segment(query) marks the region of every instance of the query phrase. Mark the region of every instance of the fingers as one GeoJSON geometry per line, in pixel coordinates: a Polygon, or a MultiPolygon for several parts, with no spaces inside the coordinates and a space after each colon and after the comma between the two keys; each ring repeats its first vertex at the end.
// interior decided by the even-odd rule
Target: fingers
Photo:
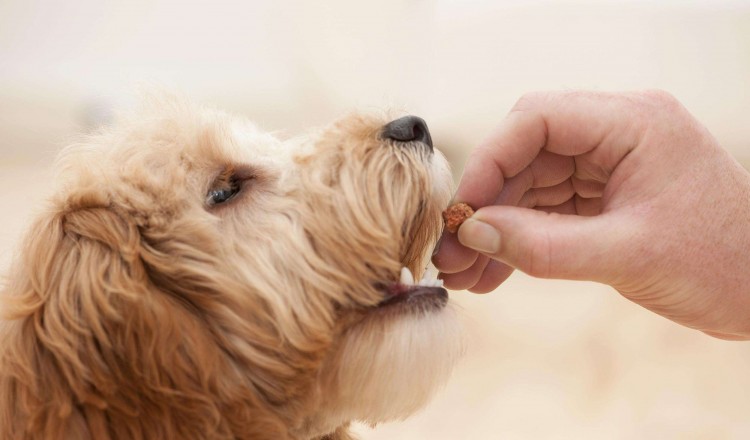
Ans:
{"type": "MultiPolygon", "coordinates": [[[[513,268],[497,261],[488,263],[487,258],[474,250],[466,247],[459,242],[456,234],[446,234],[441,241],[440,249],[433,257],[433,262],[439,270],[447,288],[458,290],[467,289],[474,292],[480,293],[492,291],[512,273],[513,268]]],[[[602,198],[585,198],[573,193],[573,185],[571,181],[567,181],[553,187],[529,190],[538,192],[533,201],[525,201],[532,192],[527,192],[522,201],[518,205],[522,207],[533,207],[542,212],[568,215],[593,216],[602,213],[602,198]]]]}
{"type": "Polygon", "coordinates": [[[516,206],[531,208],[538,206],[555,206],[563,203],[570,199],[575,194],[575,190],[571,181],[567,180],[557,185],[546,188],[533,188],[526,192],[516,206]]]}
{"type": "Polygon", "coordinates": [[[546,142],[546,128],[541,115],[530,112],[511,112],[501,124],[491,133],[489,137],[472,152],[466,162],[455,200],[467,203],[476,208],[489,205],[500,196],[505,179],[515,176],[530,164],[544,146],[546,142]]]}
{"type": "Polygon", "coordinates": [[[489,293],[495,289],[511,275],[514,269],[510,266],[496,260],[490,260],[478,281],[473,286],[468,288],[468,290],[474,293],[489,293]]]}
{"type": "MultiPolygon", "coordinates": [[[[550,152],[566,156],[579,156],[601,147],[614,150],[609,152],[615,154],[617,162],[634,147],[640,136],[637,126],[640,121],[633,116],[637,107],[631,94],[596,92],[568,91],[566,92],[545,92],[531,93],[524,96],[514,106],[513,112],[533,113],[543,124],[545,131],[545,143],[540,147],[550,152]]],[[[597,162],[604,164],[606,158],[598,158],[597,162]]],[[[607,166],[610,170],[615,167],[607,166]]]]}
{"type": "Polygon", "coordinates": [[[433,261],[442,273],[456,275],[447,279],[463,286],[476,281],[472,289],[484,290],[496,287],[511,270],[507,268],[496,275],[487,275],[496,264],[488,263],[477,280],[481,260],[472,252],[463,248],[471,237],[480,240],[474,248],[498,261],[540,276],[565,276],[591,278],[583,261],[590,257],[580,246],[597,246],[607,240],[603,237],[597,242],[583,232],[593,225],[603,228],[602,223],[587,223],[585,218],[568,218],[568,214],[594,216],[601,214],[608,195],[604,190],[612,172],[624,157],[638,144],[644,124],[635,94],[621,94],[578,92],[531,93],[520,99],[508,116],[469,156],[454,200],[479,208],[501,205],[527,206],[535,210],[514,210],[510,208],[492,207],[491,216],[501,223],[493,224],[503,238],[497,251],[487,251],[488,238],[471,232],[463,225],[456,239],[448,235],[433,261]],[[550,251],[549,261],[544,261],[544,251],[550,251]]]}
{"type": "Polygon", "coordinates": [[[536,188],[553,186],[566,180],[575,173],[575,160],[571,157],[559,155],[542,150],[527,167],[533,178],[532,188],[536,188]]]}
{"type": "Polygon", "coordinates": [[[454,274],[446,274],[440,275],[445,287],[454,290],[464,290],[474,286],[479,280],[481,278],[484,271],[490,261],[490,258],[484,255],[479,255],[474,264],[465,270],[454,274]]]}
{"type": "Polygon", "coordinates": [[[506,205],[516,205],[524,193],[532,188],[548,187],[556,185],[570,178],[575,173],[575,163],[573,158],[554,154],[545,151],[541,151],[528,167],[523,170],[515,176],[506,180],[502,190],[493,204],[506,205]]]}
{"type": "MultiPolygon", "coordinates": [[[[494,259],[537,277],[552,278],[582,279],[604,281],[615,274],[630,233],[628,226],[606,216],[588,217],[565,215],[515,207],[493,206],[480,209],[459,228],[458,237],[462,244],[494,259]]],[[[575,198],[557,206],[558,210],[575,209],[575,198]]]]}
{"type": "Polygon", "coordinates": [[[459,243],[456,234],[444,232],[435,253],[432,258],[432,262],[439,271],[443,273],[450,274],[460,272],[468,269],[474,264],[478,257],[478,253],[474,250],[465,247],[459,243]]]}
{"type": "Polygon", "coordinates": [[[583,156],[580,169],[576,162],[576,173],[580,179],[604,182],[619,161],[635,147],[639,138],[639,130],[635,128],[638,121],[622,115],[631,115],[633,105],[627,95],[604,93],[562,92],[558,93],[538,93],[524,96],[501,124],[470,154],[455,199],[478,208],[492,204],[501,196],[506,179],[516,176],[529,166],[542,150],[562,156],[583,156]]]}
{"type": "Polygon", "coordinates": [[[601,197],[604,191],[605,183],[592,180],[583,180],[574,176],[571,179],[571,180],[575,193],[584,198],[594,198],[601,197]]]}
{"type": "Polygon", "coordinates": [[[513,268],[503,263],[480,254],[479,257],[471,267],[462,272],[451,274],[441,274],[440,278],[444,281],[444,286],[449,289],[456,290],[468,290],[474,293],[487,293],[494,290],[512,274],[513,268]]]}

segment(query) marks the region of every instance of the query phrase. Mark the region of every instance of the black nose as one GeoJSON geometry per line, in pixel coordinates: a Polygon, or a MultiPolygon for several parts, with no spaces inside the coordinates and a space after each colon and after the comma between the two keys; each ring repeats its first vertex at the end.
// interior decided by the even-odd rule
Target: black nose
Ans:
{"type": "Polygon", "coordinates": [[[395,120],[387,124],[383,127],[382,136],[385,138],[400,142],[421,142],[428,146],[432,151],[433,145],[432,140],[426,123],[423,119],[415,116],[406,116],[395,120]]]}

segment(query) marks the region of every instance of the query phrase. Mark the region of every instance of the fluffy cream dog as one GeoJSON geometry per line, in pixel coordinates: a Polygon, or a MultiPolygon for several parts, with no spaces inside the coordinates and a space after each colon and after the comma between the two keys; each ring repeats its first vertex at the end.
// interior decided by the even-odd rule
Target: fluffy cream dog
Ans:
{"type": "Polygon", "coordinates": [[[350,115],[306,138],[283,142],[243,120],[177,100],[160,98],[134,116],[62,153],[60,187],[47,210],[31,228],[2,294],[4,318],[0,332],[0,439],[347,439],[349,421],[379,422],[404,418],[425,404],[432,392],[446,379],[460,350],[459,331],[445,291],[431,280],[413,286],[412,274],[421,277],[441,228],[440,213],[450,198],[450,177],[445,158],[433,149],[427,128],[419,118],[407,117],[392,121],[364,115],[350,115]]]}

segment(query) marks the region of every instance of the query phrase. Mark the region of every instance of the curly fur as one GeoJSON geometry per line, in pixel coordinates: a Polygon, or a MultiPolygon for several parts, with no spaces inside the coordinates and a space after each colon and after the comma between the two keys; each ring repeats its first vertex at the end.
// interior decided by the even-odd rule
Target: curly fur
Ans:
{"type": "Polygon", "coordinates": [[[237,118],[171,98],[159,98],[130,118],[65,150],[59,159],[60,185],[46,212],[31,227],[2,293],[4,319],[0,336],[0,439],[349,439],[348,424],[355,419],[373,424],[406,417],[425,404],[436,387],[445,380],[460,349],[457,326],[451,308],[433,311],[375,307],[383,299],[382,284],[395,281],[404,264],[419,276],[440,230],[440,210],[448,203],[450,178],[444,158],[416,146],[406,148],[380,139],[379,131],[387,119],[354,114],[303,138],[282,141],[237,118]],[[221,205],[207,206],[206,194],[229,176],[242,181],[239,195],[221,205]]]}

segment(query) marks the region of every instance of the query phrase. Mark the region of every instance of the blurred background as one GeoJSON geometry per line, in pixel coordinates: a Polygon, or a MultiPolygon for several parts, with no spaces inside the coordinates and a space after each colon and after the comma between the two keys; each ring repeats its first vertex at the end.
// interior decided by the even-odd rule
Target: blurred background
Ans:
{"type": "MultiPolygon", "coordinates": [[[[495,126],[524,92],[543,89],[624,90],[661,87],[675,94],[746,167],[750,162],[750,1],[696,0],[635,1],[469,0],[289,1],[95,0],[0,0],[0,266],[6,267],[21,232],[48,192],[54,154],[75,135],[110,121],[113,109],[130,105],[132,92],[140,84],[159,84],[182,92],[195,100],[249,116],[265,129],[292,134],[327,122],[352,109],[397,108],[427,119],[436,143],[452,161],[457,177],[468,152],[495,126]]],[[[719,341],[673,324],[622,299],[611,288],[589,283],[534,280],[516,273],[492,295],[452,294],[469,332],[469,351],[450,382],[429,407],[406,422],[356,428],[363,439],[750,439],[750,344],[719,341]]]]}

